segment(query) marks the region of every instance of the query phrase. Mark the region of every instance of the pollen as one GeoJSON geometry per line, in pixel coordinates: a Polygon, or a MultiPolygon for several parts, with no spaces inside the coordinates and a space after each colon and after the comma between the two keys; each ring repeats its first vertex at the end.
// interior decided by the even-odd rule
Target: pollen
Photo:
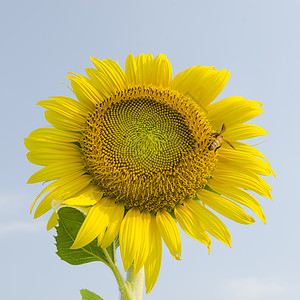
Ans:
{"type": "Polygon", "coordinates": [[[97,106],[93,113],[88,116],[85,129],[80,140],[81,151],[87,172],[93,177],[95,183],[108,195],[114,199],[116,203],[123,203],[127,210],[135,206],[141,211],[145,210],[155,214],[160,209],[171,210],[178,204],[195,197],[196,190],[205,186],[216,163],[216,154],[209,149],[214,133],[202,109],[190,98],[176,91],[152,86],[135,86],[117,93],[107,99],[97,106]]]}

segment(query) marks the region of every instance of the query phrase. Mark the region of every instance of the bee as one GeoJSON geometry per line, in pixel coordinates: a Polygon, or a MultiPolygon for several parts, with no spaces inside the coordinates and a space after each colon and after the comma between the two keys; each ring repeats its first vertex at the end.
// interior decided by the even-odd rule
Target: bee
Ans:
{"type": "Polygon", "coordinates": [[[228,141],[223,138],[223,133],[225,132],[226,128],[224,122],[221,129],[219,132],[215,132],[214,134],[215,140],[209,145],[208,149],[210,150],[214,150],[214,152],[221,147],[223,141],[227,143],[228,145],[234,149],[235,149],[233,145],[228,141]]]}

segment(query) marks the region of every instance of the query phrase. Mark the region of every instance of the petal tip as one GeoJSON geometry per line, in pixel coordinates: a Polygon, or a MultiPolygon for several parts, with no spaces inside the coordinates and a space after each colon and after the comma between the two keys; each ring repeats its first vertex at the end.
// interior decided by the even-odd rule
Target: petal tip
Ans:
{"type": "Polygon", "coordinates": [[[79,244],[78,246],[79,243],[75,241],[71,246],[69,249],[74,250],[81,248],[82,248],[79,244]]]}
{"type": "Polygon", "coordinates": [[[127,272],[131,265],[131,262],[130,264],[125,262],[123,259],[123,267],[125,272],[127,272]]]}
{"type": "Polygon", "coordinates": [[[251,216],[248,215],[248,220],[250,225],[251,224],[255,223],[255,219],[251,216]]]}
{"type": "Polygon", "coordinates": [[[182,260],[181,257],[181,253],[179,254],[175,254],[177,255],[173,256],[176,260],[181,261],[182,260]]]}
{"type": "Polygon", "coordinates": [[[31,177],[27,180],[26,184],[31,184],[35,182],[32,182],[31,177]]]}
{"type": "Polygon", "coordinates": [[[227,241],[227,245],[231,248],[232,248],[231,238],[229,238],[225,241],[227,241]]]}
{"type": "Polygon", "coordinates": [[[212,254],[211,253],[211,247],[209,246],[207,246],[208,250],[208,255],[212,254]]]}

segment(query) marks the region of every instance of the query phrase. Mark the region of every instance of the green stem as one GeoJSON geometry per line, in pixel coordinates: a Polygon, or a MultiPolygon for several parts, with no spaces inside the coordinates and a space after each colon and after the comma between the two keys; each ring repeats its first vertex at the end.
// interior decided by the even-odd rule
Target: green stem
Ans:
{"type": "Polygon", "coordinates": [[[121,295],[121,299],[124,300],[133,300],[135,299],[131,296],[130,285],[126,282],[125,282],[117,266],[112,260],[106,249],[103,249],[103,251],[107,259],[109,264],[108,265],[111,269],[118,283],[121,295]]]}
{"type": "MultiPolygon", "coordinates": [[[[142,300],[143,295],[144,279],[144,268],[143,268],[134,276],[133,274],[134,268],[132,264],[131,266],[127,272],[127,282],[130,283],[130,284],[132,299],[137,300],[142,300]]],[[[123,298],[120,299],[123,300],[123,298]]]]}

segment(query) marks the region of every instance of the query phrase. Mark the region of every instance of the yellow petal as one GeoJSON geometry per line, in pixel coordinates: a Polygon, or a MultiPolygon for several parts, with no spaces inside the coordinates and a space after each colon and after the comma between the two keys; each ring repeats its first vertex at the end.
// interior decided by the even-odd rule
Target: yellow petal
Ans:
{"type": "Polygon", "coordinates": [[[137,251],[140,246],[139,242],[140,243],[142,239],[141,235],[142,235],[140,228],[142,222],[141,219],[141,214],[137,208],[131,208],[126,214],[122,222],[120,229],[119,239],[120,243],[120,250],[124,268],[126,272],[133,262],[135,256],[137,251]]]}
{"type": "Polygon", "coordinates": [[[34,215],[34,218],[38,218],[49,210],[51,209],[51,204],[53,200],[63,200],[71,197],[75,195],[83,190],[88,186],[91,181],[91,177],[88,175],[83,175],[85,176],[81,176],[73,181],[59,187],[52,191],[43,198],[37,208],[34,215]]]}
{"type": "Polygon", "coordinates": [[[162,243],[161,236],[158,229],[156,222],[155,216],[151,215],[149,234],[149,239],[150,247],[149,254],[144,266],[145,273],[145,277],[146,293],[150,292],[154,286],[158,278],[161,265],[162,253],[162,243]]]}
{"type": "Polygon", "coordinates": [[[82,131],[84,128],[84,124],[82,123],[78,123],[74,120],[70,118],[64,116],[56,112],[51,110],[52,111],[47,110],[49,111],[45,111],[45,117],[48,122],[55,127],[62,130],[77,131],[82,131]]]}
{"type": "Polygon", "coordinates": [[[28,138],[43,141],[51,141],[57,143],[61,143],[65,144],[67,143],[78,142],[81,137],[81,134],[77,132],[73,132],[61,130],[56,128],[40,128],[33,131],[29,134],[28,138]]]}
{"type": "Polygon", "coordinates": [[[65,184],[72,182],[76,179],[84,174],[85,172],[83,169],[82,171],[76,172],[74,172],[68,176],[61,178],[51,183],[42,190],[38,195],[32,204],[30,209],[30,213],[32,213],[32,210],[36,202],[41,195],[54,189],[65,184]]]}
{"type": "Polygon", "coordinates": [[[197,65],[192,67],[191,67],[182,71],[175,76],[171,84],[171,88],[179,91],[185,94],[187,94],[187,93],[193,97],[194,97],[197,102],[200,100],[196,97],[199,92],[197,87],[206,76],[208,76],[209,72],[215,70],[215,67],[209,66],[201,66],[197,65]]]}
{"type": "Polygon", "coordinates": [[[105,199],[101,199],[98,203],[91,207],[79,231],[73,244],[69,249],[76,249],[81,248],[87,245],[95,239],[100,233],[100,232],[104,232],[107,227],[109,223],[109,213],[112,208],[105,206],[101,205],[105,199]]]}
{"type": "Polygon", "coordinates": [[[258,175],[269,176],[271,175],[271,169],[268,165],[263,162],[262,164],[256,164],[254,161],[253,164],[249,164],[242,160],[231,160],[224,157],[219,157],[218,162],[218,167],[223,169],[238,168],[239,170],[248,171],[248,170],[258,175]]]}
{"type": "Polygon", "coordinates": [[[255,156],[251,155],[250,156],[247,152],[243,152],[236,150],[238,149],[227,149],[222,147],[219,151],[218,167],[222,167],[222,165],[226,166],[233,165],[237,167],[242,168],[249,169],[253,171],[257,174],[268,176],[272,174],[273,172],[269,164],[267,163],[263,160],[255,156]]]}
{"type": "Polygon", "coordinates": [[[39,138],[35,138],[29,137],[24,139],[24,143],[27,149],[30,150],[54,150],[63,152],[68,151],[73,151],[77,153],[79,153],[79,147],[76,145],[72,143],[60,143],[62,142],[49,141],[44,138],[45,139],[39,138]]]}
{"type": "Polygon", "coordinates": [[[75,76],[67,76],[66,78],[70,79],[73,91],[80,103],[86,107],[88,111],[93,111],[95,107],[95,105],[101,103],[103,100],[101,96],[97,90],[91,83],[91,81],[87,78],[81,75],[70,73],[75,76]]]}
{"type": "Polygon", "coordinates": [[[84,125],[86,121],[87,111],[85,117],[82,113],[82,109],[78,106],[79,102],[74,100],[75,99],[67,98],[64,101],[60,100],[43,100],[38,102],[37,105],[39,105],[45,108],[56,112],[64,116],[65,117],[70,119],[82,125],[84,125]]]}
{"type": "Polygon", "coordinates": [[[177,225],[175,221],[169,213],[163,210],[161,210],[157,212],[156,219],[158,228],[161,235],[164,241],[170,252],[175,259],[180,260],[181,252],[181,242],[180,233],[177,225]]]}
{"type": "MultiPolygon", "coordinates": [[[[63,204],[63,201],[59,200],[54,200],[51,202],[51,206],[53,210],[54,210],[57,214],[60,209],[66,207],[70,207],[68,206],[63,204]]],[[[82,206],[72,206],[72,208],[74,208],[81,212],[85,215],[87,215],[90,209],[90,207],[82,206]]]]}
{"type": "Polygon", "coordinates": [[[240,151],[249,154],[262,158],[269,163],[267,159],[263,153],[261,152],[256,148],[250,145],[240,142],[236,142],[235,144],[235,148],[240,151]]]}
{"type": "Polygon", "coordinates": [[[54,226],[58,224],[58,214],[54,211],[48,221],[47,225],[47,229],[48,231],[52,229],[54,226]]]}
{"type": "Polygon", "coordinates": [[[239,187],[246,189],[251,190],[265,197],[272,199],[271,193],[271,188],[265,181],[252,171],[233,166],[219,165],[217,169],[212,173],[212,178],[222,183],[227,184],[230,186],[239,187]]]}
{"type": "Polygon", "coordinates": [[[203,189],[201,189],[197,191],[197,195],[202,202],[217,212],[230,219],[236,222],[243,224],[251,224],[255,222],[255,221],[251,216],[247,215],[245,211],[239,206],[231,201],[213,192],[208,191],[203,189]]]}
{"type": "Polygon", "coordinates": [[[147,84],[151,83],[152,75],[151,70],[154,65],[154,60],[152,54],[146,54],[146,55],[143,53],[141,54],[135,58],[136,62],[137,70],[137,77],[138,81],[134,84],[138,84],[147,83],[147,84]]]}
{"type": "Polygon", "coordinates": [[[193,200],[186,200],[184,206],[192,212],[194,212],[199,218],[202,225],[207,232],[224,243],[230,247],[231,247],[231,237],[229,232],[227,228],[223,222],[215,215],[205,207],[201,204],[193,200]]]}
{"type": "Polygon", "coordinates": [[[229,141],[231,141],[242,140],[251,138],[268,134],[268,132],[264,129],[256,125],[250,124],[235,124],[237,125],[229,126],[227,129],[224,133],[224,138],[229,141]]]}
{"type": "Polygon", "coordinates": [[[109,98],[114,92],[116,88],[113,84],[108,76],[104,74],[93,68],[86,68],[86,72],[90,79],[91,79],[91,83],[98,91],[100,95],[103,99],[109,98]]]}
{"type": "Polygon", "coordinates": [[[47,166],[41,169],[35,173],[28,179],[27,183],[30,184],[45,181],[49,181],[66,176],[71,175],[73,171],[74,172],[79,171],[85,168],[85,166],[81,163],[76,163],[69,159],[62,164],[61,162],[55,163],[47,166]]]}
{"type": "Polygon", "coordinates": [[[37,201],[39,197],[43,194],[52,190],[56,188],[56,187],[55,183],[57,182],[52,182],[52,183],[45,187],[38,195],[32,204],[30,208],[30,215],[32,212],[33,208],[37,201]]]}
{"type": "Polygon", "coordinates": [[[218,193],[230,199],[247,207],[257,214],[258,217],[265,223],[266,223],[266,219],[262,209],[258,201],[251,195],[245,191],[241,190],[241,189],[222,184],[212,179],[211,178],[208,182],[209,187],[211,188],[218,193]]]}
{"type": "Polygon", "coordinates": [[[79,151],[68,151],[62,152],[64,151],[48,150],[44,150],[39,149],[41,150],[32,150],[31,152],[27,153],[27,159],[32,163],[37,165],[46,166],[51,164],[58,163],[59,161],[63,162],[69,159],[75,163],[80,163],[82,162],[82,158],[79,152],[79,151]]]}
{"type": "MultiPolygon", "coordinates": [[[[124,73],[120,66],[117,63],[110,59],[106,59],[102,61],[96,58],[92,57],[90,58],[97,69],[98,74],[92,72],[93,74],[89,73],[90,69],[87,72],[88,76],[92,79],[92,83],[98,87],[102,87],[110,94],[114,93],[118,91],[122,90],[127,87],[127,81],[124,73]]],[[[97,90],[101,91],[102,88],[97,90]]]]}
{"type": "Polygon", "coordinates": [[[102,248],[106,248],[114,241],[118,234],[120,230],[120,228],[124,215],[124,213],[125,209],[123,205],[115,205],[111,210],[109,216],[109,223],[106,231],[101,239],[98,239],[98,245],[102,247],[102,248]]]}
{"type": "Polygon", "coordinates": [[[51,202],[59,195],[59,191],[55,190],[53,190],[44,197],[39,204],[36,209],[34,214],[34,218],[38,218],[39,217],[50,210],[52,208],[51,206],[51,202]]]}
{"type": "Polygon", "coordinates": [[[272,174],[276,179],[276,175],[275,173],[270,166],[270,164],[266,157],[263,154],[263,153],[256,148],[250,145],[239,142],[236,142],[235,144],[235,148],[240,151],[245,153],[259,157],[264,159],[269,166],[272,174]]]}
{"type": "Polygon", "coordinates": [[[68,199],[72,197],[76,197],[90,189],[95,187],[96,186],[92,183],[91,183],[93,179],[90,175],[86,174],[84,174],[77,178],[72,181],[66,181],[66,183],[61,185],[56,189],[60,191],[60,199],[58,200],[64,200],[68,199]]]}
{"type": "Polygon", "coordinates": [[[154,60],[152,54],[146,54],[142,54],[134,58],[131,53],[127,58],[125,64],[125,73],[129,83],[133,85],[138,84],[144,85],[151,84],[156,86],[169,87],[172,77],[172,68],[170,63],[166,56],[162,54],[158,55],[154,60]]]}
{"type": "Polygon", "coordinates": [[[134,259],[134,270],[133,275],[135,276],[140,270],[143,266],[147,258],[148,258],[150,245],[149,243],[149,239],[150,221],[151,217],[150,213],[146,212],[141,213],[140,216],[140,225],[136,230],[136,243],[138,243],[137,250],[134,259]]]}
{"type": "Polygon", "coordinates": [[[59,104],[65,108],[65,109],[73,113],[71,114],[77,114],[82,116],[87,117],[89,110],[83,104],[78,101],[72,98],[63,96],[52,96],[48,98],[55,100],[58,104],[59,104]]]}
{"type": "Polygon", "coordinates": [[[220,129],[223,123],[225,123],[226,127],[237,124],[243,123],[255,117],[263,112],[261,103],[257,101],[251,100],[246,100],[245,98],[237,96],[232,97],[228,97],[220,100],[211,104],[207,107],[208,115],[208,119],[211,120],[213,128],[216,130],[220,129]]]}
{"type": "Polygon", "coordinates": [[[110,59],[104,59],[103,62],[106,66],[107,70],[107,72],[111,74],[112,79],[114,82],[117,87],[118,85],[119,90],[121,90],[127,87],[128,85],[127,79],[124,72],[118,63],[110,59]]]}
{"type": "Polygon", "coordinates": [[[91,206],[95,204],[102,198],[103,192],[99,194],[97,198],[95,197],[94,188],[91,188],[86,191],[86,192],[79,195],[80,196],[73,197],[68,199],[63,202],[64,205],[73,206],[91,206]]]}
{"type": "Polygon", "coordinates": [[[194,66],[183,71],[176,75],[171,84],[171,88],[175,89],[185,94],[189,95],[198,103],[204,108],[212,102],[221,92],[225,86],[230,76],[230,72],[228,72],[224,69],[220,71],[216,70],[215,71],[215,67],[203,66],[194,66]]]}
{"type": "Polygon", "coordinates": [[[169,61],[166,56],[167,55],[161,54],[160,54],[155,58],[153,70],[151,68],[149,71],[151,74],[153,71],[153,84],[155,84],[159,86],[168,87],[170,84],[173,76],[172,73],[172,67],[169,61]]]}
{"type": "Polygon", "coordinates": [[[181,205],[177,205],[174,210],[176,219],[183,230],[186,234],[200,242],[206,244],[208,248],[208,249],[210,253],[211,240],[209,236],[208,236],[203,228],[201,223],[201,219],[194,213],[185,206],[181,205]]]}
{"type": "Polygon", "coordinates": [[[136,61],[133,55],[131,54],[129,54],[125,62],[125,74],[127,79],[129,83],[134,85],[138,81],[137,76],[137,66],[136,61]]]}

